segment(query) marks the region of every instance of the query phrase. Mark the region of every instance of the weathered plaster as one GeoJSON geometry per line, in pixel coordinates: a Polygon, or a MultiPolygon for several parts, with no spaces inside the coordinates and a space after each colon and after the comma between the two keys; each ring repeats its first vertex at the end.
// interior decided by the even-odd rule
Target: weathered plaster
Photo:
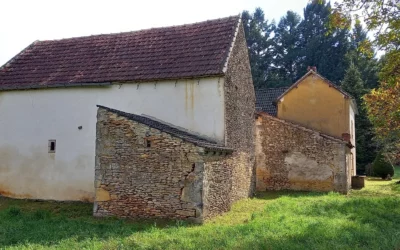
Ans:
{"type": "Polygon", "coordinates": [[[83,87],[12,91],[0,92],[0,160],[0,176],[1,194],[12,197],[42,199],[69,200],[94,200],[93,182],[94,178],[96,126],[96,120],[97,104],[103,105],[132,113],[149,115],[223,142],[225,135],[223,78],[205,78],[201,79],[139,83],[131,83],[117,84],[107,87],[83,87]],[[56,153],[48,153],[48,142],[51,138],[56,140],[56,153]],[[82,125],[82,129],[77,128],[82,125]]]}
{"type": "Polygon", "coordinates": [[[350,101],[344,95],[334,88],[329,86],[323,79],[314,74],[310,74],[302,80],[299,84],[284,95],[278,103],[278,118],[296,123],[332,136],[342,137],[342,133],[349,133],[350,128],[348,119],[350,110],[350,101]]]}
{"type": "Polygon", "coordinates": [[[260,114],[256,120],[256,166],[257,176],[256,186],[258,191],[287,189],[294,190],[335,191],[346,193],[350,187],[347,180],[349,175],[346,157],[350,152],[344,141],[320,133],[302,126],[290,123],[265,114],[260,114]]]}

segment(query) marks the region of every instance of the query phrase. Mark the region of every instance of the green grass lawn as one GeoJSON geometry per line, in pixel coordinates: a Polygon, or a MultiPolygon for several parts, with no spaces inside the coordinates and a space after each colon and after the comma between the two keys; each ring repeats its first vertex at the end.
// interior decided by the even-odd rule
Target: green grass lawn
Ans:
{"type": "Polygon", "coordinates": [[[180,222],[129,221],[112,218],[104,219],[96,219],[91,216],[92,204],[30,201],[0,198],[0,248],[33,249],[59,248],[64,249],[325,249],[400,249],[400,184],[395,184],[400,178],[400,168],[396,168],[398,178],[391,181],[384,181],[377,179],[368,179],[366,189],[354,190],[347,196],[334,193],[280,192],[259,193],[256,198],[238,201],[231,211],[202,225],[190,225],[180,222]]]}

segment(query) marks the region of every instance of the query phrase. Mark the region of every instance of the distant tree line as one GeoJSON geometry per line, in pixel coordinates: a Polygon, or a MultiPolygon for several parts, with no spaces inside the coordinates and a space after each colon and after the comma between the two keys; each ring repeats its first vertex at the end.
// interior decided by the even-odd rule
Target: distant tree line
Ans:
{"type": "Polygon", "coordinates": [[[254,85],[256,89],[286,86],[291,85],[307,72],[307,66],[316,66],[318,73],[340,86],[357,100],[359,113],[356,117],[356,129],[357,169],[362,172],[367,164],[372,162],[376,156],[377,148],[374,138],[374,129],[368,117],[366,108],[363,100],[363,96],[379,86],[379,73],[381,69],[382,62],[376,58],[376,53],[372,46],[364,46],[372,43],[360,21],[356,19],[352,22],[340,23],[343,25],[332,25],[332,18],[334,10],[329,2],[322,0],[315,0],[308,3],[305,7],[302,16],[292,11],[288,11],[277,23],[266,19],[262,8],[257,8],[254,12],[244,11],[242,17],[249,53],[254,85]]]}

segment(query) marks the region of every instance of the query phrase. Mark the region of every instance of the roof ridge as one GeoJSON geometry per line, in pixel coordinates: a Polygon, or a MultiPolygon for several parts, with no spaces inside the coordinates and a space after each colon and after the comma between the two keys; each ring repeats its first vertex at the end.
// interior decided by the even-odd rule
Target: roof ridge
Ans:
{"type": "Polygon", "coordinates": [[[237,15],[231,15],[233,16],[229,16],[221,18],[210,19],[203,21],[198,21],[198,22],[175,25],[158,27],[155,27],[147,28],[136,30],[126,31],[110,33],[105,33],[80,36],[69,37],[57,39],[37,40],[34,42],[50,42],[61,41],[78,39],[83,38],[88,38],[104,36],[108,36],[123,35],[123,34],[130,35],[136,33],[151,31],[155,31],[160,30],[172,28],[177,28],[189,26],[205,24],[209,22],[220,21],[225,20],[236,17],[241,18],[237,15]]]}
{"type": "Polygon", "coordinates": [[[270,90],[277,89],[290,88],[290,86],[281,86],[283,87],[278,87],[266,88],[260,87],[262,88],[258,88],[254,89],[257,91],[260,90],[270,90]]]}

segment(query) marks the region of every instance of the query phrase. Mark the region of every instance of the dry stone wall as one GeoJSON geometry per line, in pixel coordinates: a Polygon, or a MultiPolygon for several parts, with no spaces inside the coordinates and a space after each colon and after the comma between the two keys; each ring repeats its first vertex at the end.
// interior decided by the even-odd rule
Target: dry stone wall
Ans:
{"type": "Polygon", "coordinates": [[[227,211],[231,208],[232,201],[239,196],[233,186],[233,169],[236,159],[234,155],[226,152],[214,151],[200,147],[176,137],[127,118],[103,108],[98,108],[96,152],[95,185],[96,191],[94,210],[94,216],[114,216],[130,218],[161,218],[190,220],[200,223],[209,218],[227,211]]]}
{"type": "Polygon", "coordinates": [[[230,55],[226,71],[225,82],[225,119],[226,129],[225,136],[226,146],[236,149],[233,154],[224,164],[232,167],[232,194],[230,203],[240,199],[252,196],[255,190],[255,157],[254,150],[255,146],[254,139],[255,126],[254,125],[255,103],[255,96],[246,42],[243,27],[241,23],[238,27],[236,39],[230,55]]]}
{"type": "Polygon", "coordinates": [[[350,151],[345,142],[339,139],[324,135],[316,131],[302,127],[265,114],[257,116],[256,123],[256,167],[257,177],[256,186],[258,191],[287,189],[294,190],[325,191],[335,191],[343,193],[347,193],[350,187],[348,180],[349,175],[351,175],[346,159],[350,151]]]}
{"type": "Polygon", "coordinates": [[[202,189],[204,166],[198,162],[203,162],[201,154],[204,149],[160,131],[120,116],[112,112],[99,108],[98,113],[97,132],[96,155],[95,182],[96,194],[94,212],[94,216],[102,216],[115,215],[119,217],[142,218],[165,218],[202,220],[202,189]]]}

